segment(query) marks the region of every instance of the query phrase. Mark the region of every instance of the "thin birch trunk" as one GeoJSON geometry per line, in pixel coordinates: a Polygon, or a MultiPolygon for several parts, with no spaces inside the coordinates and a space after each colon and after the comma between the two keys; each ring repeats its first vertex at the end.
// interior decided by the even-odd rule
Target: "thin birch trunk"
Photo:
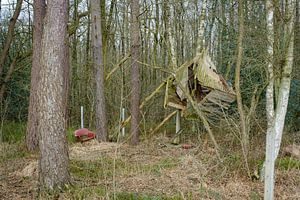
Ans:
{"type": "Polygon", "coordinates": [[[295,5],[295,0],[286,0],[286,13],[288,21],[284,31],[284,37],[287,48],[285,56],[285,63],[282,70],[281,77],[279,85],[277,101],[276,106],[276,110],[274,110],[274,93],[277,93],[274,90],[274,78],[272,60],[274,60],[274,48],[272,45],[274,41],[274,31],[273,18],[274,8],[269,0],[266,2],[267,12],[267,20],[268,40],[269,44],[268,49],[269,62],[268,67],[270,82],[268,86],[266,95],[267,99],[267,105],[266,105],[268,125],[267,133],[266,150],[265,182],[264,198],[270,200],[274,199],[274,184],[275,180],[274,176],[275,166],[275,162],[278,156],[279,151],[283,132],[285,118],[287,110],[288,101],[290,89],[291,76],[293,63],[294,39],[294,27],[295,5]]]}
{"type": "Polygon", "coordinates": [[[286,113],[287,111],[288,102],[290,90],[291,76],[293,64],[294,46],[294,31],[295,9],[295,0],[289,0],[286,5],[287,9],[287,19],[290,19],[287,25],[285,30],[287,49],[285,57],[285,62],[282,73],[281,82],[279,88],[278,101],[276,107],[276,113],[274,121],[275,125],[274,124],[275,134],[275,159],[278,157],[283,131],[286,113]]]}
{"type": "Polygon", "coordinates": [[[267,65],[269,76],[269,83],[266,89],[266,109],[267,123],[266,146],[266,155],[264,177],[265,178],[264,195],[264,199],[273,199],[274,181],[274,161],[273,157],[275,145],[274,141],[275,137],[275,133],[273,129],[274,113],[274,78],[273,65],[274,49],[273,45],[274,41],[274,26],[273,22],[274,12],[274,5],[272,5],[271,0],[266,0],[267,22],[267,35],[268,45],[267,49],[268,55],[268,65],[267,65]]]}
{"type": "Polygon", "coordinates": [[[204,30],[205,32],[205,23],[206,11],[206,7],[207,3],[206,0],[203,0],[201,11],[201,13],[199,23],[198,30],[197,45],[196,54],[200,54],[204,47],[205,43],[204,30]]]}

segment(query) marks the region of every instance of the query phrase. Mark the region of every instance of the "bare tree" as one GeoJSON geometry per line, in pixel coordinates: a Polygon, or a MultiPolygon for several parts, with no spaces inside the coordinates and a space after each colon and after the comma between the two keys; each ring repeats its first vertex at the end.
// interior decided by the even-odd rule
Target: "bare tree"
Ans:
{"type": "Polygon", "coordinates": [[[31,79],[30,97],[29,101],[28,120],[27,125],[26,144],[28,150],[32,151],[36,149],[38,145],[38,107],[37,88],[39,84],[39,73],[41,65],[40,61],[41,55],[41,48],[43,28],[43,20],[45,15],[45,11],[46,7],[45,0],[34,0],[34,17],[33,40],[33,54],[32,58],[31,79]]]}
{"type": "Polygon", "coordinates": [[[281,74],[276,105],[275,104],[274,97],[276,93],[274,89],[274,70],[276,66],[274,66],[274,49],[273,45],[274,41],[274,25],[273,23],[274,9],[277,5],[268,0],[266,3],[267,13],[266,17],[267,17],[268,45],[268,64],[269,82],[266,93],[266,109],[268,128],[267,126],[266,145],[265,177],[265,189],[264,198],[270,200],[274,199],[274,182],[275,162],[278,156],[282,137],[283,131],[289,96],[292,69],[293,63],[294,34],[295,4],[296,0],[286,0],[286,19],[289,19],[285,26],[284,33],[284,37],[286,45],[286,49],[284,57],[285,61],[281,70],[281,74]]]}
{"type": "Polygon", "coordinates": [[[91,0],[91,19],[92,23],[91,24],[92,28],[91,33],[92,43],[92,47],[93,63],[95,71],[96,89],[96,133],[98,141],[107,141],[108,136],[107,131],[106,107],[105,103],[104,88],[104,72],[103,55],[102,36],[101,27],[101,23],[100,0],[91,0]]]}
{"type": "Polygon", "coordinates": [[[66,0],[51,0],[53,1],[48,1],[44,23],[44,29],[42,39],[42,45],[40,78],[38,90],[38,99],[39,107],[38,115],[39,119],[38,128],[40,134],[39,139],[40,158],[39,161],[39,178],[40,186],[49,189],[61,188],[70,182],[70,175],[68,170],[69,162],[66,134],[65,104],[66,94],[66,82],[65,77],[68,70],[68,59],[67,55],[68,49],[67,43],[68,1],[66,0]]]}
{"type": "Polygon", "coordinates": [[[131,105],[131,113],[132,117],[131,124],[131,129],[132,137],[131,142],[134,146],[135,145],[139,143],[139,116],[140,112],[139,108],[140,94],[140,89],[139,70],[139,66],[138,62],[140,55],[139,56],[140,48],[139,23],[139,1],[137,0],[131,0],[130,6],[131,6],[132,17],[131,34],[131,82],[132,86],[131,105]]]}
{"type": "Polygon", "coordinates": [[[10,47],[13,39],[14,34],[14,30],[16,22],[21,11],[22,4],[23,0],[18,0],[16,6],[14,13],[10,21],[6,38],[4,46],[2,52],[1,50],[0,59],[0,77],[1,77],[6,58],[9,52],[10,47]]]}
{"type": "Polygon", "coordinates": [[[241,144],[244,157],[248,171],[248,173],[250,173],[248,167],[247,157],[249,149],[249,137],[246,124],[246,115],[243,106],[240,84],[240,74],[242,62],[243,52],[243,48],[244,28],[244,2],[243,0],[239,0],[238,3],[239,3],[238,7],[239,31],[237,45],[238,50],[237,52],[237,56],[235,72],[235,88],[237,100],[238,109],[240,121],[241,140],[241,144]]]}

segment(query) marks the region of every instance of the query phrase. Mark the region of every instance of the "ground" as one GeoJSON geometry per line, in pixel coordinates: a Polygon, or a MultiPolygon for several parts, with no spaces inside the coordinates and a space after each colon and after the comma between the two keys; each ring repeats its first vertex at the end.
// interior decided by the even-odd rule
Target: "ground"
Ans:
{"type": "MultiPolygon", "coordinates": [[[[54,194],[46,193],[38,196],[37,187],[37,155],[28,154],[24,150],[25,146],[21,144],[9,145],[2,144],[3,156],[0,171],[0,199],[86,199],[194,199],[262,199],[263,193],[263,182],[250,179],[244,169],[243,160],[240,155],[224,150],[222,162],[218,160],[214,149],[208,144],[197,145],[190,142],[194,146],[189,149],[184,149],[181,144],[176,146],[169,144],[170,137],[158,136],[135,147],[122,143],[99,143],[95,141],[84,143],[75,143],[70,145],[70,169],[72,177],[72,185],[67,186],[65,190],[54,194]]],[[[276,199],[300,199],[300,162],[287,158],[282,158],[282,163],[278,165],[276,173],[276,199]]]]}

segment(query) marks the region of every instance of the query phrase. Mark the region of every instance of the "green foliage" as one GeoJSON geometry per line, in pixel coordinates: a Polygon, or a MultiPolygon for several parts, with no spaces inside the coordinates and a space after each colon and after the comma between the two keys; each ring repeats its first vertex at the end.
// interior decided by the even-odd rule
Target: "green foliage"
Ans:
{"type": "Polygon", "coordinates": [[[12,122],[5,121],[3,125],[0,130],[1,130],[2,138],[3,142],[14,143],[22,141],[24,141],[26,130],[26,124],[22,122],[18,122],[10,121],[12,122]]]}

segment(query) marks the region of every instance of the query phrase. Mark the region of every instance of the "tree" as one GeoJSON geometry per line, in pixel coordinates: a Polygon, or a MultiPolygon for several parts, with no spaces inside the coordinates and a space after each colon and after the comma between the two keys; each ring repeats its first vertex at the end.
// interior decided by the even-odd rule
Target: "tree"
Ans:
{"type": "Polygon", "coordinates": [[[27,149],[31,151],[35,150],[37,148],[38,144],[38,107],[37,88],[39,84],[39,73],[41,65],[40,61],[41,55],[41,48],[43,28],[43,20],[45,15],[45,11],[46,7],[45,0],[34,0],[34,16],[33,39],[33,54],[32,59],[31,78],[30,97],[29,104],[28,117],[27,128],[26,141],[27,149]]]}
{"type": "Polygon", "coordinates": [[[92,30],[91,36],[92,40],[92,49],[93,63],[95,71],[96,89],[96,133],[98,141],[107,141],[107,128],[106,109],[104,91],[104,72],[103,55],[102,36],[101,27],[101,23],[100,0],[91,0],[91,16],[92,24],[91,22],[92,30]]]}
{"type": "Polygon", "coordinates": [[[269,83],[267,87],[266,96],[267,127],[266,144],[265,189],[264,198],[270,200],[274,198],[274,179],[275,163],[279,152],[287,108],[290,89],[291,76],[293,63],[294,34],[295,0],[290,0],[286,1],[286,18],[288,21],[284,30],[284,38],[286,47],[284,58],[284,63],[282,67],[274,66],[275,62],[274,61],[274,49],[273,45],[274,41],[274,26],[273,22],[274,8],[279,5],[273,3],[269,0],[267,0],[266,5],[267,16],[268,52],[268,63],[269,83]],[[280,68],[280,80],[278,92],[278,96],[275,98],[276,93],[274,89],[275,81],[274,70],[280,68]],[[278,100],[275,103],[274,99],[278,100]]]}
{"type": "Polygon", "coordinates": [[[39,161],[39,178],[40,186],[49,189],[61,188],[70,182],[70,175],[68,169],[69,164],[68,151],[66,137],[66,105],[65,101],[66,97],[66,88],[67,82],[65,78],[68,68],[67,24],[68,20],[68,0],[54,0],[52,1],[48,1],[44,23],[44,30],[42,38],[41,66],[40,73],[40,78],[38,90],[38,99],[39,107],[38,115],[39,119],[38,128],[40,134],[39,139],[40,158],[39,161]]]}
{"type": "Polygon", "coordinates": [[[235,72],[235,87],[237,102],[240,121],[241,142],[242,149],[248,172],[250,175],[248,164],[247,157],[249,149],[249,134],[247,128],[245,111],[244,111],[242,98],[240,84],[240,74],[242,62],[243,52],[243,48],[244,28],[244,4],[243,0],[239,0],[238,3],[238,12],[239,18],[238,16],[239,22],[239,31],[237,45],[238,50],[237,51],[237,56],[235,72]]]}
{"type": "Polygon", "coordinates": [[[139,56],[140,48],[139,23],[139,1],[137,0],[131,0],[130,6],[131,6],[132,17],[131,34],[131,84],[132,88],[131,103],[131,114],[132,118],[131,123],[131,131],[132,137],[131,142],[134,146],[135,145],[139,143],[139,116],[140,112],[139,108],[140,96],[140,89],[139,70],[139,66],[138,62],[140,55],[139,56]]]}
{"type": "Polygon", "coordinates": [[[21,11],[22,5],[23,0],[18,0],[16,6],[14,13],[10,21],[8,29],[7,35],[3,49],[1,52],[0,59],[0,78],[3,72],[3,69],[7,55],[8,55],[9,51],[14,35],[14,31],[15,25],[17,21],[19,15],[21,11]]]}

